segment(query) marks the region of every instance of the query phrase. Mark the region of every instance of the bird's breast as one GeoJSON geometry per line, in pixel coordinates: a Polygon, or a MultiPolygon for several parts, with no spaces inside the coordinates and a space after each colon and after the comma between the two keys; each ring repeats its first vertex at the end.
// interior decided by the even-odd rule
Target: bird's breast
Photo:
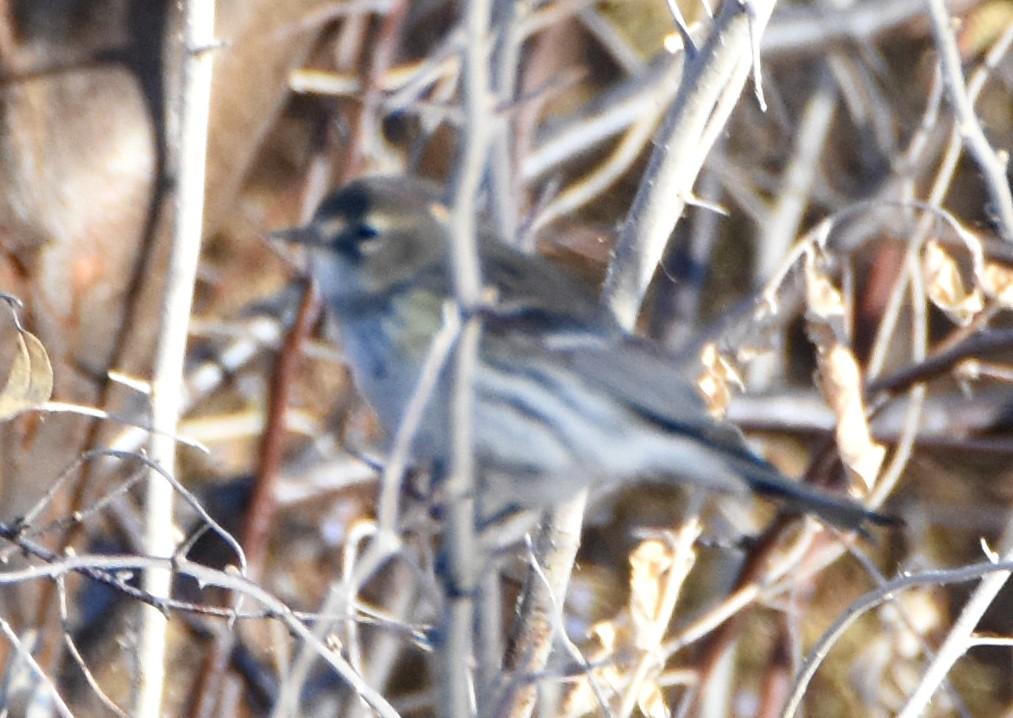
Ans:
{"type": "Polygon", "coordinates": [[[353,311],[346,311],[339,316],[343,348],[357,386],[391,435],[395,432],[419,382],[422,368],[440,323],[439,300],[403,293],[387,299],[377,298],[374,302],[358,304],[353,311]]]}

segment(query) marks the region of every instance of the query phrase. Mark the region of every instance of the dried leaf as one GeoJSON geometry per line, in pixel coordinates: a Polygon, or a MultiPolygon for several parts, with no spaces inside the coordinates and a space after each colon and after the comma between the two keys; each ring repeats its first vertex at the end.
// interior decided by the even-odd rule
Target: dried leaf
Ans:
{"type": "Polygon", "coordinates": [[[610,652],[614,651],[618,642],[619,630],[614,621],[602,621],[593,625],[590,630],[591,635],[598,640],[605,651],[610,652]]]}
{"type": "Polygon", "coordinates": [[[818,349],[824,349],[838,343],[846,341],[847,336],[846,317],[846,307],[843,295],[833,284],[819,265],[816,257],[811,253],[806,256],[804,267],[806,294],[806,317],[808,321],[807,328],[811,339],[818,349]]]}
{"type": "Polygon", "coordinates": [[[807,332],[816,346],[821,389],[825,399],[837,418],[835,438],[842,461],[847,468],[861,479],[866,488],[871,488],[885,457],[885,448],[874,441],[866,418],[861,371],[847,340],[845,302],[843,297],[810,254],[805,265],[807,300],[807,332]]]}
{"type": "Polygon", "coordinates": [[[1013,310],[1013,270],[1006,266],[994,263],[986,263],[983,273],[982,280],[984,291],[1004,308],[1013,310]]]}
{"type": "Polygon", "coordinates": [[[988,2],[983,2],[970,9],[960,28],[959,45],[962,58],[966,60],[984,52],[997,41],[1013,22],[1013,4],[1007,0],[992,0],[988,2]]]}
{"type": "Polygon", "coordinates": [[[965,326],[983,309],[984,299],[981,291],[978,287],[968,290],[964,284],[958,263],[936,242],[929,241],[926,245],[923,260],[927,292],[930,300],[958,325],[965,326]]]}
{"type": "Polygon", "coordinates": [[[717,419],[724,417],[731,399],[730,383],[736,385],[740,390],[744,390],[744,383],[742,377],[732,362],[719,352],[714,343],[707,343],[701,353],[701,362],[703,366],[703,371],[697,379],[697,386],[704,398],[709,413],[717,419]]]}
{"type": "Polygon", "coordinates": [[[640,710],[646,718],[667,718],[671,715],[664,698],[663,692],[656,682],[652,681],[648,681],[642,685],[638,695],[637,703],[640,710]]]}
{"type": "Polygon", "coordinates": [[[635,642],[638,647],[652,647],[657,641],[657,625],[661,604],[662,584],[665,572],[672,566],[672,558],[668,549],[663,542],[656,540],[648,540],[641,543],[632,553],[630,557],[631,574],[630,579],[630,612],[635,630],[635,642]]]}
{"type": "Polygon", "coordinates": [[[820,353],[818,362],[822,389],[825,398],[837,417],[836,440],[843,463],[862,480],[866,488],[871,488],[885,457],[885,448],[874,441],[866,418],[860,370],[851,350],[844,346],[836,345],[828,351],[820,353]]]}
{"type": "Polygon", "coordinates": [[[842,293],[833,285],[828,276],[817,266],[815,259],[811,259],[805,263],[807,302],[807,310],[825,321],[845,316],[845,306],[842,293]]]}
{"type": "MultiPolygon", "coordinates": [[[[591,671],[599,684],[608,685],[619,685],[624,682],[620,668],[613,663],[605,660],[616,652],[621,630],[614,621],[603,621],[593,626],[590,631],[593,638],[597,639],[600,644],[600,649],[590,649],[590,653],[585,654],[589,662],[603,664],[591,671]]],[[[574,716],[599,715],[602,707],[599,701],[599,694],[594,691],[588,674],[574,682],[564,701],[563,715],[574,716]]]]}
{"type": "Polygon", "coordinates": [[[53,386],[53,376],[51,364],[42,342],[35,336],[17,324],[17,351],[5,385],[0,394],[0,420],[10,419],[25,411],[39,407],[51,398],[53,386]]]}

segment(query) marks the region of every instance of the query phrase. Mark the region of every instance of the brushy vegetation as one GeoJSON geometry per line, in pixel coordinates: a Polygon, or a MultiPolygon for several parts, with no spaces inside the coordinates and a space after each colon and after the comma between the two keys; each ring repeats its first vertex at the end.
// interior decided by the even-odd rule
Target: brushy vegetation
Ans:
{"type": "Polygon", "coordinates": [[[379,428],[353,386],[312,295],[303,296],[297,255],[264,239],[268,230],[301,223],[328,190],[364,173],[418,174],[460,187],[464,152],[475,147],[484,183],[474,213],[508,239],[563,263],[605,295],[637,331],[665,344],[692,373],[714,411],[737,423],[786,474],[856,497],[903,523],[862,536],[845,535],[767,503],[644,484],[591,500],[580,521],[560,515],[490,560],[464,683],[486,715],[769,716],[800,703],[806,716],[999,716],[1011,713],[1011,593],[1003,583],[1013,557],[1012,406],[1013,237],[1009,153],[1013,147],[1013,6],[1009,0],[744,3],[713,10],[684,2],[682,34],[664,0],[506,2],[259,0],[219,4],[214,61],[203,244],[190,326],[176,467],[160,467],[146,454],[151,416],[146,384],[160,336],[176,183],[181,50],[175,3],[132,0],[8,1],[0,3],[0,285],[10,308],[0,324],[0,365],[9,377],[0,396],[0,621],[4,712],[73,715],[137,714],[139,605],[154,602],[169,618],[161,715],[450,715],[438,627],[445,604],[436,570],[441,515],[426,500],[426,477],[408,473],[396,515],[378,515],[379,428]],[[177,550],[171,562],[147,556],[143,494],[152,479],[172,487],[177,550]],[[175,572],[171,598],[152,598],[138,577],[153,567],[175,572]],[[650,224],[667,244],[647,245],[650,224]]]}

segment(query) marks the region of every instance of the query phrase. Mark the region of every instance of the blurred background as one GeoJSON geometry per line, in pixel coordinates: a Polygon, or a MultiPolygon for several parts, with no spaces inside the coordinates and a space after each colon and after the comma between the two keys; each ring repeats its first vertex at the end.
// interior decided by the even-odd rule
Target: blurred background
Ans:
{"type": "MultiPolygon", "coordinates": [[[[750,80],[709,154],[651,287],[637,327],[693,367],[710,402],[755,438],[756,447],[788,474],[875,499],[904,525],[856,542],[778,513],[776,506],[643,486],[591,502],[565,610],[565,633],[595,670],[559,649],[543,673],[542,715],[776,715],[806,651],[851,602],[899,573],[954,568],[986,561],[981,542],[1010,551],[1012,502],[1013,252],[988,176],[962,146],[939,57],[939,35],[920,0],[779,3],[759,43],[765,112],[750,80]],[[850,384],[829,386],[826,357],[841,348],[854,368],[850,384]],[[680,545],[687,506],[701,513],[700,539],[680,545]],[[666,582],[686,555],[696,562],[679,591],[666,582]],[[829,288],[832,308],[815,300],[814,276],[829,288]],[[674,618],[658,612],[673,589],[674,618]]],[[[254,580],[310,623],[371,536],[379,427],[352,385],[326,320],[304,298],[299,256],[264,239],[267,231],[304,222],[327,191],[363,174],[414,174],[448,182],[460,138],[459,53],[466,41],[456,4],[442,0],[246,0],[219,3],[207,166],[205,237],[190,329],[183,434],[209,449],[182,448],[175,476],[247,550],[254,580]]],[[[0,423],[0,551],[8,571],[41,565],[67,554],[141,553],[140,461],[90,453],[99,448],[138,452],[146,443],[147,394],[166,268],[175,162],[173,136],[182,55],[176,3],[152,0],[0,0],[0,290],[21,300],[20,321],[44,346],[52,365],[53,400],[102,408],[117,419],[33,410],[0,423]]],[[[509,241],[557,260],[597,290],[655,144],[651,141],[681,83],[686,55],[666,0],[495,2],[491,57],[497,121],[483,214],[509,241]]],[[[9,715],[51,714],[53,687],[77,716],[129,714],[135,673],[136,598],[78,574],[0,584],[2,698],[9,715]]],[[[267,615],[230,623],[200,608],[230,605],[228,594],[180,577],[174,595],[191,609],[173,611],[164,715],[270,716],[285,685],[297,685],[298,715],[366,715],[360,700],[323,660],[296,671],[301,644],[267,615]]],[[[347,620],[335,621],[329,641],[404,716],[436,712],[428,633],[440,607],[432,581],[433,525],[418,480],[406,492],[401,557],[357,589],[347,620]]],[[[840,640],[804,693],[807,716],[895,715],[975,587],[966,581],[921,583],[862,617],[840,640]]],[[[954,0],[952,32],[976,116],[1002,162],[1013,146],[1013,1],[954,0]]],[[[977,630],[1007,641],[966,650],[925,715],[1013,716],[1010,590],[1000,592],[977,630]]],[[[215,569],[236,562],[232,550],[180,499],[180,553],[215,569]]],[[[525,569],[522,550],[500,570],[504,626],[510,626],[525,569]]],[[[9,374],[19,352],[15,323],[5,315],[0,325],[0,369],[9,374]]],[[[698,45],[711,23],[703,5],[684,3],[680,9],[698,45]]]]}

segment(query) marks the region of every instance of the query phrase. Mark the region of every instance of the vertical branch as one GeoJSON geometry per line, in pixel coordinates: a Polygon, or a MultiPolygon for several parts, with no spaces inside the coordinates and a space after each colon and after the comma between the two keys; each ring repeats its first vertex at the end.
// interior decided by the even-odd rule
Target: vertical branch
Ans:
{"type": "Polygon", "coordinates": [[[504,687],[494,714],[499,718],[530,718],[538,695],[537,685],[528,681],[529,677],[537,674],[546,667],[556,630],[563,631],[563,605],[579,545],[587,492],[582,490],[579,496],[543,515],[541,526],[535,536],[524,586],[518,601],[517,617],[511,627],[503,669],[513,674],[504,687]]]}
{"type": "Polygon", "coordinates": [[[488,0],[466,0],[460,4],[463,9],[466,41],[462,69],[462,100],[464,116],[461,139],[461,146],[453,185],[452,252],[455,294],[465,308],[477,306],[481,296],[481,280],[475,233],[476,200],[481,185],[490,142],[491,87],[488,60],[489,28],[491,12],[488,0]]]}
{"type": "Polygon", "coordinates": [[[515,152],[516,112],[512,111],[519,69],[522,63],[521,49],[524,40],[518,16],[530,10],[527,3],[510,0],[499,0],[497,4],[497,34],[500,38],[495,49],[491,64],[495,71],[493,81],[498,112],[497,123],[490,141],[489,188],[490,199],[489,203],[494,227],[502,239],[511,244],[517,244],[518,184],[517,158],[515,152]],[[512,108],[504,112],[504,108],[512,108]]]}
{"type": "Polygon", "coordinates": [[[464,115],[460,152],[454,177],[451,252],[456,303],[468,317],[455,352],[450,417],[452,435],[449,473],[444,484],[447,507],[443,551],[445,570],[446,605],[439,649],[441,714],[454,718],[473,715],[471,695],[472,683],[471,664],[474,642],[475,593],[477,586],[475,483],[472,432],[472,383],[481,335],[481,323],[473,311],[481,301],[481,278],[476,239],[476,202],[488,154],[491,90],[488,51],[491,10],[489,0],[470,0],[461,3],[466,42],[463,55],[462,100],[464,115]]]}
{"type": "MultiPolygon", "coordinates": [[[[213,0],[188,0],[183,6],[183,76],[179,108],[178,169],[173,241],[152,384],[152,434],[150,449],[153,462],[171,472],[175,465],[175,437],[182,401],[182,373],[201,237],[204,197],[205,165],[210,97],[215,4],[213,0]]],[[[142,620],[138,661],[140,674],[134,714],[142,718],[159,717],[165,675],[164,670],[166,617],[155,608],[145,605],[140,607],[142,620]]],[[[148,479],[145,498],[146,550],[152,557],[170,557],[174,551],[173,491],[170,483],[153,470],[148,479]]],[[[144,571],[143,589],[156,598],[168,597],[171,585],[170,568],[150,569],[144,571]]]]}

